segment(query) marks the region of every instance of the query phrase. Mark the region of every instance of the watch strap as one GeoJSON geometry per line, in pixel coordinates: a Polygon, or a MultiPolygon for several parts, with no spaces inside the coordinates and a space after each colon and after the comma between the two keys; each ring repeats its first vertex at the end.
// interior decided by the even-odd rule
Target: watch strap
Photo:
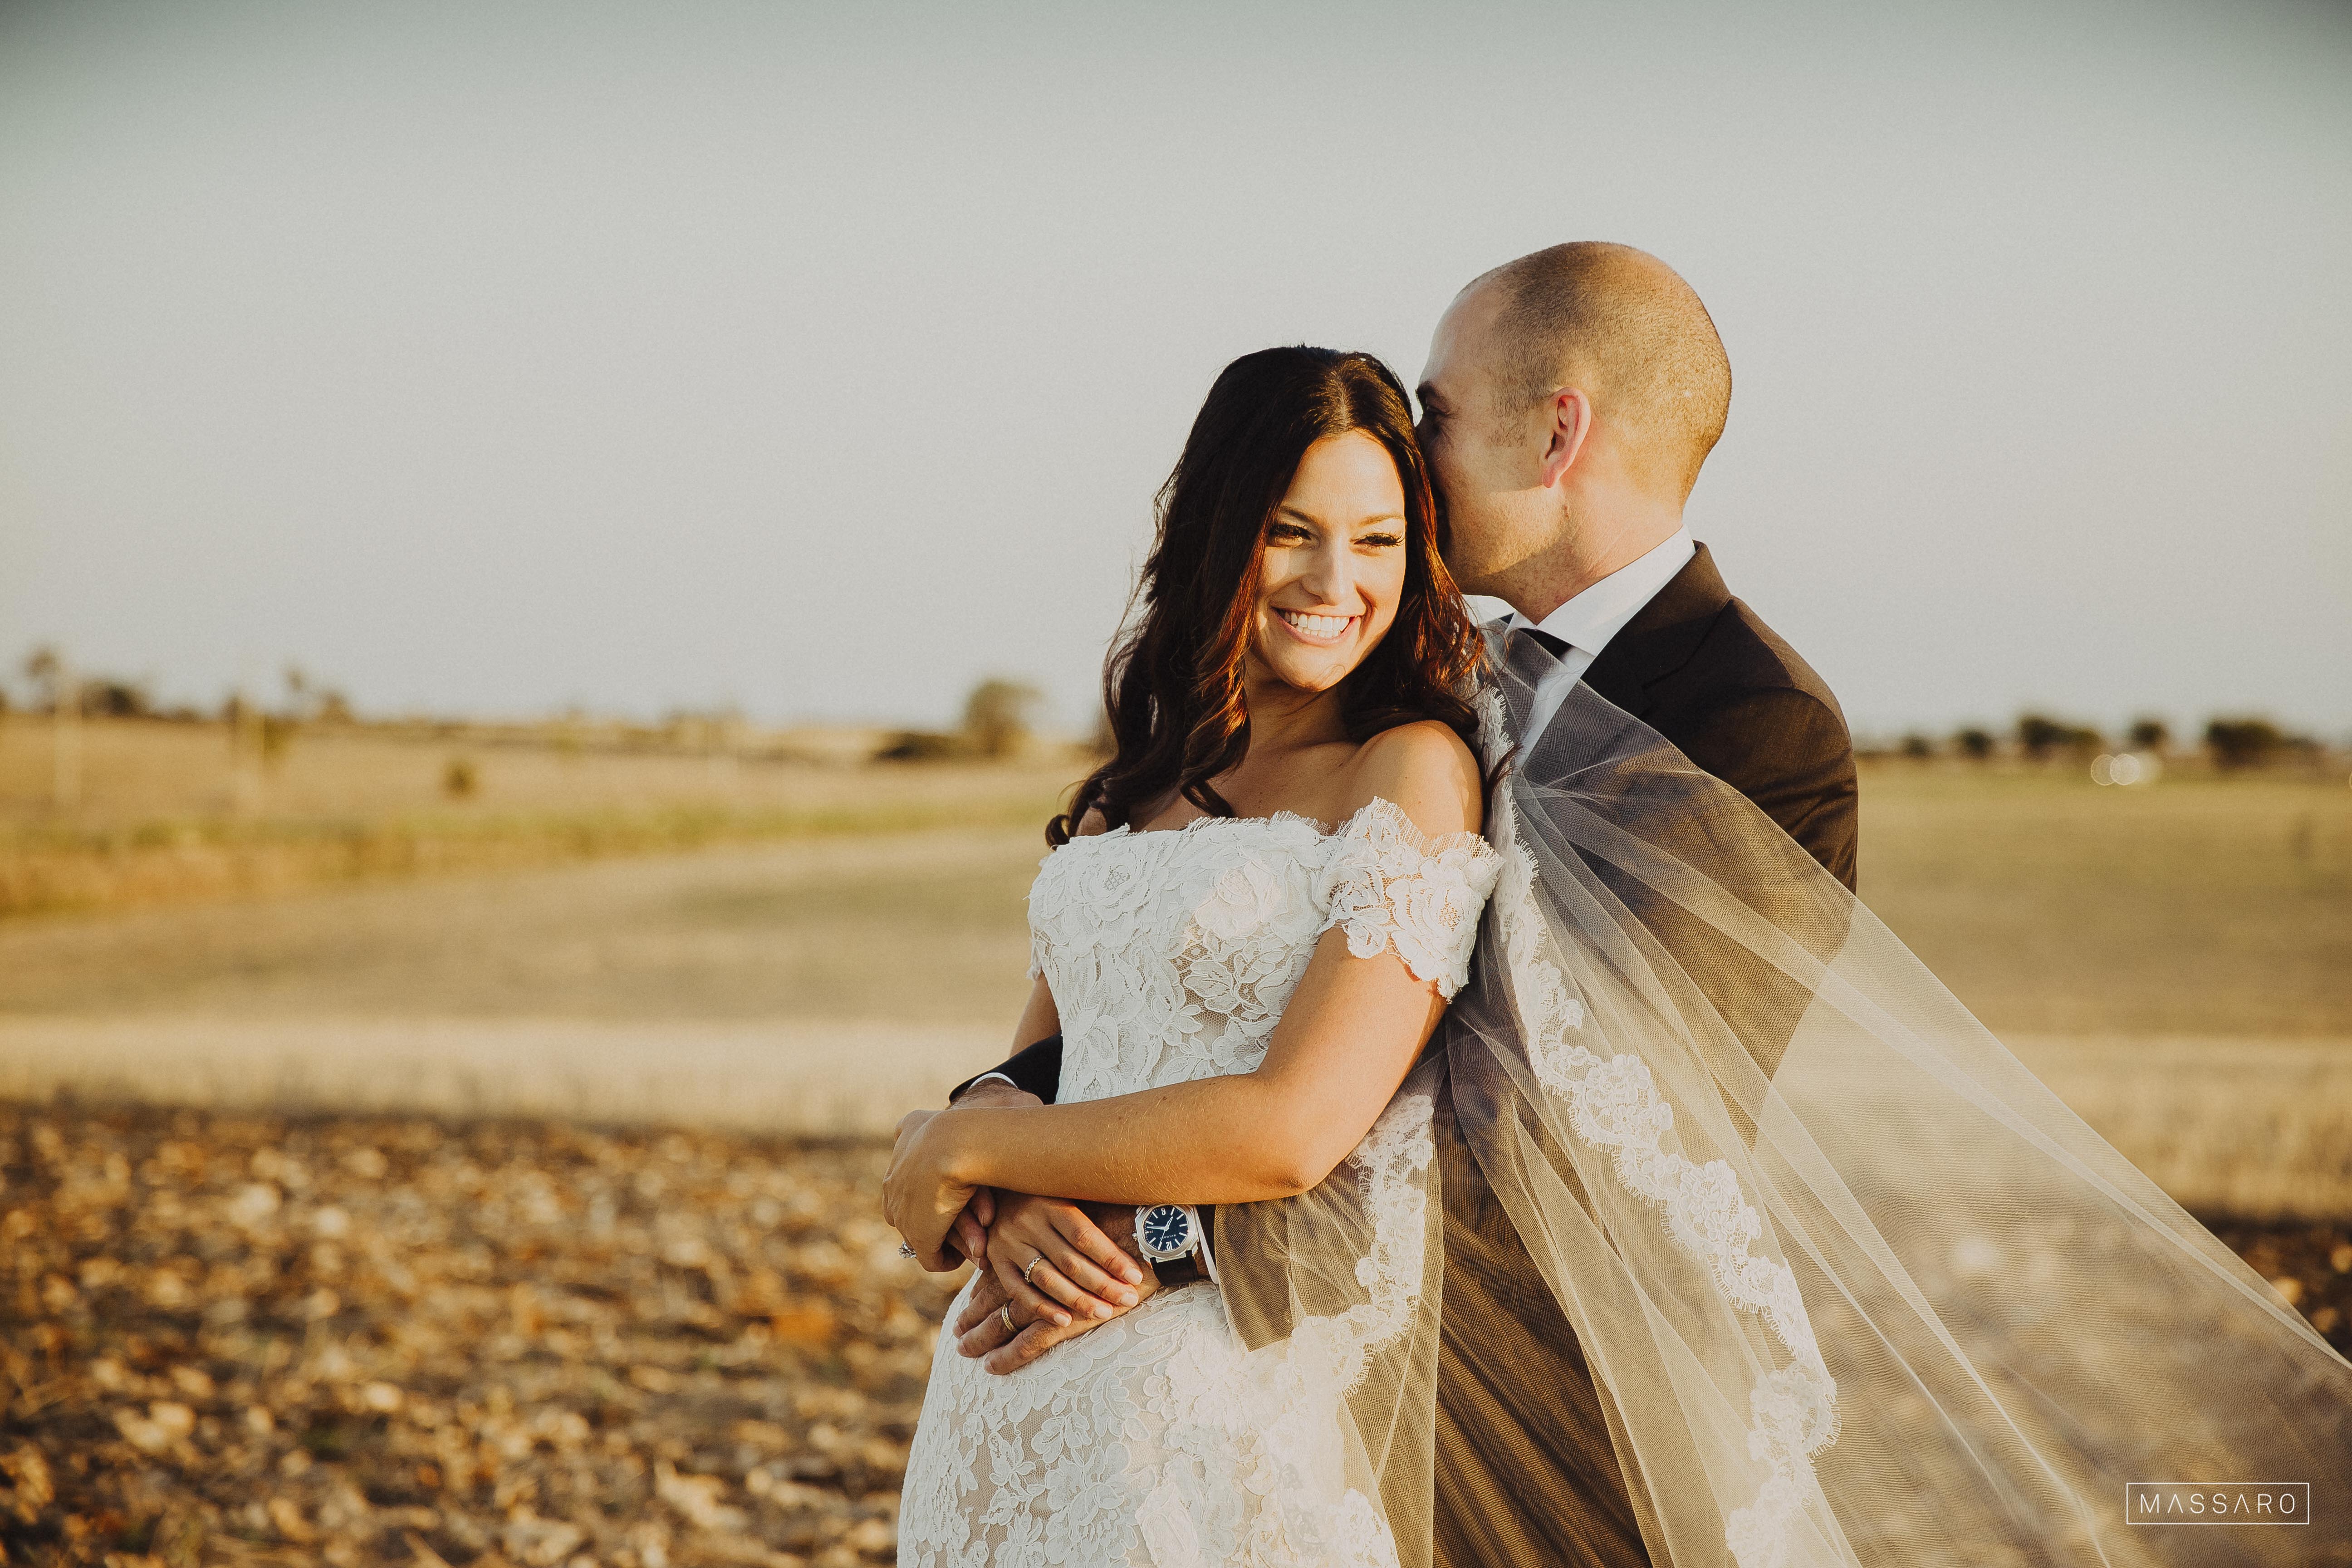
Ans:
{"type": "Polygon", "coordinates": [[[1152,1265],[1155,1279],[1160,1289],[1169,1289],[1207,1280],[1210,1277],[1204,1266],[1204,1254],[1198,1249],[1181,1258],[1152,1265]]]}
{"type": "Polygon", "coordinates": [[[1191,1220],[1193,1243],[1192,1249],[1180,1258],[1153,1263],[1155,1277],[1164,1289],[1206,1280],[1215,1284],[1217,1277],[1211,1244],[1210,1212],[1190,1205],[1180,1205],[1191,1220]]]}

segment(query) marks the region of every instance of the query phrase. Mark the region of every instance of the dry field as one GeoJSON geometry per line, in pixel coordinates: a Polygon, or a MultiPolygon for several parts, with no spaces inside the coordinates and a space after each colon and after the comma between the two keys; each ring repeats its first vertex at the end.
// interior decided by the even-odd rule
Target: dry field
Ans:
{"type": "Polygon", "coordinates": [[[1995,1032],[2072,1036],[2296,1037],[2352,1041],[2352,793],[2341,773],[2168,779],[2149,788],[2100,788],[2075,775],[1884,764],[1863,775],[1862,892],[1864,900],[1995,1032]]]}
{"type": "MultiPolygon", "coordinates": [[[[457,811],[488,855],[513,825],[667,809],[728,823],[728,837],[691,853],[619,854],[526,835],[521,868],[336,878],[271,896],[199,900],[0,919],[0,1095],[37,1101],[55,1094],[281,1110],[541,1115],[868,1136],[995,1057],[1025,985],[1022,896],[1042,847],[1037,829],[1066,767],[877,767],[797,762],[736,764],[773,819],[803,827],[765,842],[749,814],[720,815],[705,758],[516,748],[482,766],[483,799],[457,811]],[[961,824],[904,832],[897,825],[950,811],[961,824]],[[488,804],[510,795],[525,803],[503,819],[488,804]]],[[[2071,775],[1887,764],[1864,775],[1864,893],[1900,936],[2083,1115],[2191,1207],[2327,1217],[2352,1210],[2352,789],[2305,775],[2171,779],[2150,790],[2100,789],[2071,775]]],[[[387,790],[377,805],[429,798],[436,742],[376,736],[339,753],[322,738],[301,738],[284,764],[287,806],[327,811],[332,788],[387,790]]],[[[202,729],[126,725],[153,743],[194,743],[202,729]]]]}
{"type": "MultiPolygon", "coordinates": [[[[443,798],[447,737],[300,736],[259,800],[236,801],[220,731],[122,725],[121,769],[101,770],[110,726],[90,727],[89,795],[71,824],[35,808],[47,763],[20,723],[0,726],[1,883],[0,1087],[0,1543],[9,1563],[478,1564],[484,1568],[889,1562],[899,1472],[945,1286],[898,1261],[874,1209],[877,1129],[993,1058],[1025,986],[1023,896],[1066,764],[900,768],[476,744],[477,795],[443,798]],[[213,745],[209,773],[138,774],[140,747],[213,745]]],[[[1885,765],[1864,775],[1864,897],[2072,1104],[2198,1213],[2344,1348],[2352,1327],[2352,790],[2286,776],[2102,790],[2069,778],[1885,765]]]]}
{"type": "Polygon", "coordinates": [[[1044,745],[1022,763],[868,766],[881,731],[810,731],[739,736],[713,729],[668,734],[546,725],[352,727],[301,731],[266,763],[249,742],[240,752],[227,726],[130,720],[91,721],[80,725],[74,807],[58,810],[52,733],[46,719],[0,720],[0,916],[280,894],[324,883],[518,868],[734,842],[952,826],[1040,825],[1086,764],[1066,748],[1044,745]],[[467,793],[451,793],[452,770],[462,773],[467,793]]]}

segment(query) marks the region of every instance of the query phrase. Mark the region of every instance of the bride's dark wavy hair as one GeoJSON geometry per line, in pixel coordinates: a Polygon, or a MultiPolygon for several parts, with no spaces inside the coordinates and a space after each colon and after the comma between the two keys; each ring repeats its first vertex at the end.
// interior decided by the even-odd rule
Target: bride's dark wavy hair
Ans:
{"type": "Polygon", "coordinates": [[[1442,561],[1440,526],[1403,385],[1383,363],[1368,354],[1300,346],[1268,349],[1235,360],[1219,374],[1196,418],[1176,467],[1156,499],[1156,539],[1104,671],[1104,696],[1115,755],[1079,784],[1068,811],[1048,824],[1048,843],[1066,843],[1091,809],[1116,828],[1173,789],[1212,816],[1235,815],[1210,781],[1241,763],[1249,740],[1244,675],[1261,579],[1265,532],[1307,447],[1321,439],[1359,430],[1379,441],[1393,459],[1403,489],[1407,524],[1405,583],[1391,627],[1340,686],[1346,733],[1360,741],[1402,723],[1437,719],[1476,748],[1476,718],[1465,696],[1483,647],[1465,605],[1442,561]]]}

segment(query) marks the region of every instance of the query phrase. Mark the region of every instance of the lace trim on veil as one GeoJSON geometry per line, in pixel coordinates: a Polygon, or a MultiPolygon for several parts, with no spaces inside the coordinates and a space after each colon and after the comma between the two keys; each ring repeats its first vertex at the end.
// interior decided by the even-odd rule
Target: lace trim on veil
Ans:
{"type": "MultiPolygon", "coordinates": [[[[1792,1362],[1760,1377],[1750,1393],[1749,1453],[1772,1471],[1749,1506],[1730,1512],[1725,1540],[1740,1568],[1776,1568],[1787,1559],[1791,1524],[1818,1489],[1812,1461],[1839,1434],[1835,1384],[1827,1371],[1793,1276],[1787,1265],[1748,1250],[1763,1227],[1729,1163],[1717,1159],[1702,1165],[1663,1144],[1675,1118],[1640,1057],[1628,1053],[1604,1058],[1569,1037],[1584,1025],[1585,1010],[1559,967],[1540,952],[1544,922],[1534,895],[1536,863],[1518,836],[1517,814],[1507,785],[1496,791],[1486,836],[1505,865],[1495,896],[1507,968],[1526,1032],[1529,1058],[1542,1086],[1565,1101],[1570,1128],[1589,1146],[1606,1152],[1622,1187],[1663,1210],[1667,1233],[1685,1253],[1707,1267],[1720,1294],[1735,1307],[1760,1316],[1792,1362]]],[[[1510,746],[1501,694],[1489,687],[1479,698],[1482,748],[1490,763],[1510,746]]]]}

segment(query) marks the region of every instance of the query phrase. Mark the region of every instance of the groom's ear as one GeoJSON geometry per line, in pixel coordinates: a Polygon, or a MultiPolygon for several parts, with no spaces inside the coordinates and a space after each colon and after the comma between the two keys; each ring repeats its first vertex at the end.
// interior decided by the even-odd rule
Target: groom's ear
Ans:
{"type": "Polygon", "coordinates": [[[1546,420],[1543,431],[1545,445],[1541,461],[1541,480],[1547,489],[1557,487],[1572,468],[1592,428],[1592,410],[1590,399],[1583,391],[1570,387],[1556,390],[1548,400],[1543,411],[1546,420]]]}

